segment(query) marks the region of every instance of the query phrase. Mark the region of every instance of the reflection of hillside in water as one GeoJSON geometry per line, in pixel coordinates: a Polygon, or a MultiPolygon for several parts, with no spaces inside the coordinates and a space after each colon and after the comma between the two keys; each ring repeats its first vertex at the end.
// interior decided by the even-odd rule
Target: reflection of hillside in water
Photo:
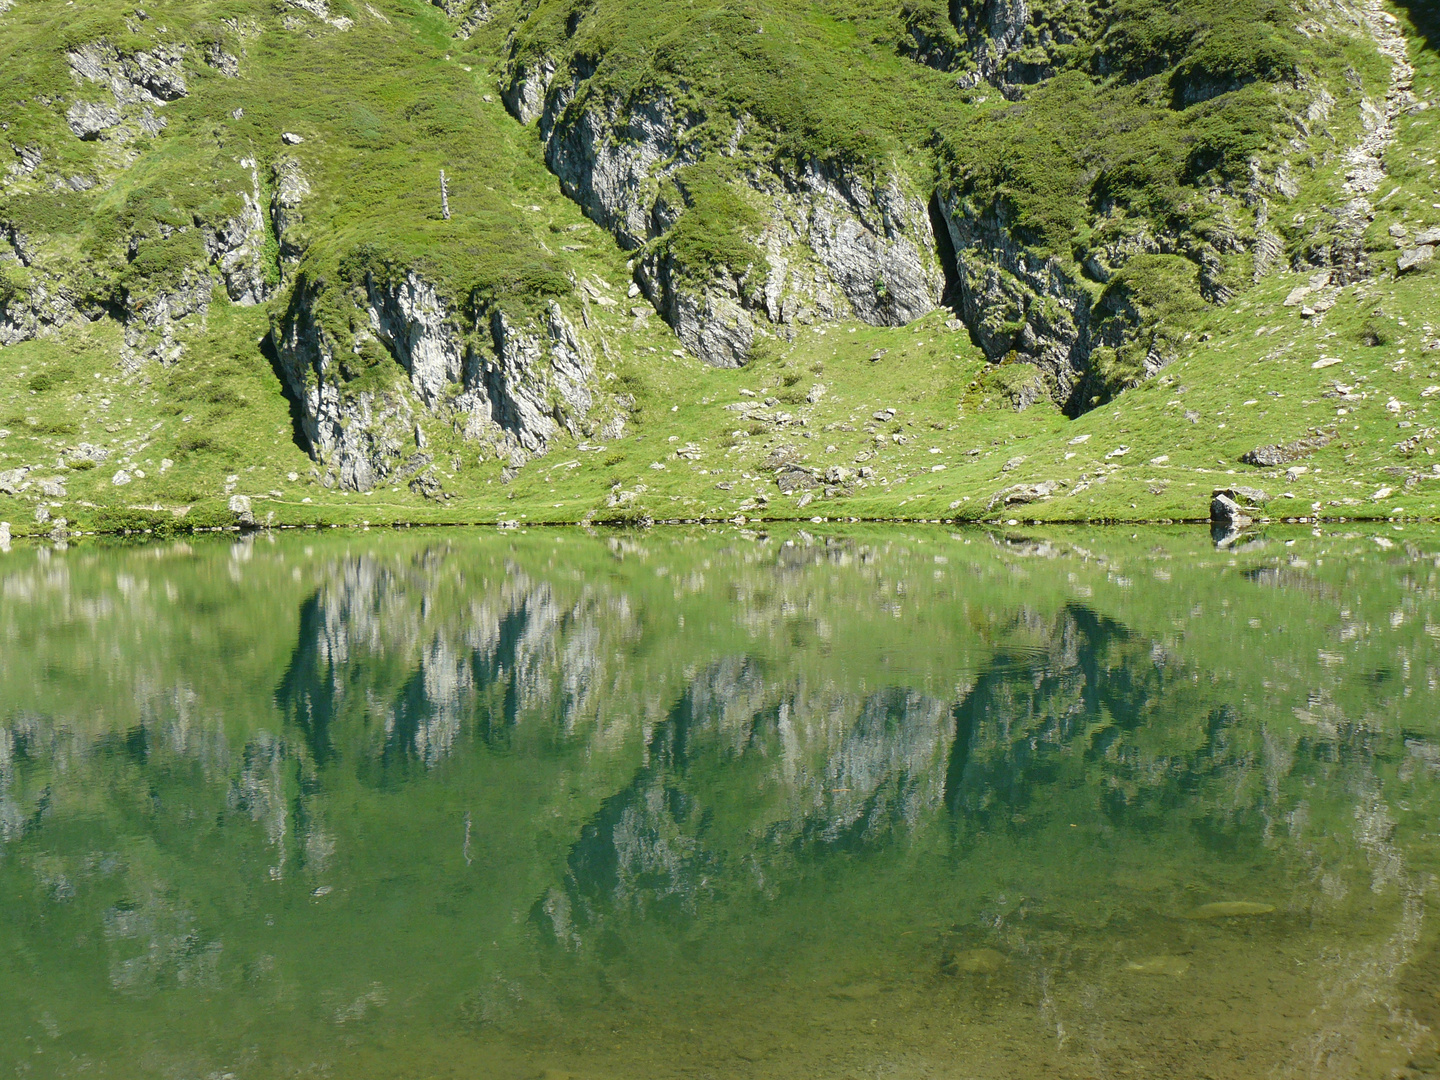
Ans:
{"type": "MultiPolygon", "coordinates": [[[[299,610],[296,643],[272,697],[295,737],[261,728],[237,753],[188,687],[137,686],[135,723],[123,734],[84,740],[62,721],[26,713],[0,724],[0,836],[14,840],[43,815],[38,790],[23,804],[14,784],[17,762],[129,763],[133,768],[162,756],[194,760],[208,778],[228,777],[227,804],[262,824],[269,842],[284,847],[294,795],[281,763],[291,756],[318,776],[337,766],[379,783],[433,769],[470,744],[507,748],[523,727],[535,748],[575,741],[613,750],[639,730],[645,758],[627,786],[611,795],[575,843],[564,885],[545,901],[559,925],[594,921],[605,910],[693,909],[705,878],[801,853],[866,847],[912,833],[945,806],[965,830],[1020,827],[1062,789],[1090,788],[1116,823],[1140,823],[1182,806],[1221,772],[1242,797],[1207,812],[1217,833],[1276,813],[1276,778],[1294,749],[1243,730],[1237,702],[1218,699],[1172,651],[1075,602],[1050,615],[1023,604],[988,615],[994,656],[978,673],[939,672],[955,692],[944,696],[900,682],[869,689],[807,674],[803,648],[785,668],[748,653],[674,656],[691,674],[637,667],[633,657],[654,634],[654,615],[624,592],[534,573],[513,560],[488,579],[441,549],[422,549],[405,560],[362,554],[331,560],[299,610]],[[718,785],[716,769],[744,779],[758,795],[718,816],[705,787],[718,785]],[[1247,785],[1251,772],[1271,781],[1247,785]]],[[[875,553],[861,544],[781,547],[768,567],[736,578],[736,619],[752,628],[801,607],[820,625],[846,616],[794,595],[808,578],[869,567],[875,553]]],[[[107,612],[115,603],[99,596],[85,610],[107,612]]],[[[1411,755],[1423,757],[1429,744],[1411,737],[1411,755]]]]}
{"type": "Polygon", "coordinates": [[[560,940],[579,945],[583,928],[602,923],[608,914],[639,917],[692,913],[707,894],[750,889],[768,895],[796,854],[873,845],[911,832],[933,816],[941,801],[944,751],[951,727],[945,702],[900,688],[860,694],[766,679],[759,663],[727,658],[696,676],[649,738],[645,762],[626,787],[606,800],[570,850],[564,884],[552,889],[531,914],[560,940]],[[726,784],[746,793],[737,799],[726,784]]]}
{"type": "MultiPolygon", "coordinates": [[[[1026,642],[1040,644],[1017,653],[1002,644],[989,667],[955,708],[956,734],[946,769],[946,802],[952,813],[976,827],[1014,821],[1034,806],[1055,798],[1055,788],[1090,787],[1113,822],[1135,824],[1175,810],[1198,793],[1206,780],[1227,773],[1230,782],[1243,785],[1245,771],[1255,764],[1247,741],[1235,733],[1241,719],[1234,703],[1196,690],[1199,674],[1163,647],[1082,605],[1070,603],[1053,619],[1025,612],[1026,642]]],[[[1232,818],[1255,807],[1235,804],[1227,809],[1232,818]]]]}
{"type": "Polygon", "coordinates": [[[533,579],[511,562],[502,581],[463,598],[459,611],[436,615],[434,589],[447,585],[428,572],[440,564],[427,552],[403,572],[389,562],[362,556],[341,561],[300,608],[298,643],[274,696],[277,704],[300,731],[315,765],[324,767],[336,753],[333,728],[338,719],[354,720],[378,744],[381,767],[413,761],[430,769],[451,754],[469,724],[485,744],[502,743],[523,716],[543,717],[563,735],[597,716],[603,687],[598,648],[602,635],[612,647],[633,638],[633,619],[624,596],[602,598],[588,591],[565,603],[549,583],[533,579]]]}
{"type": "MultiPolygon", "coordinates": [[[[518,1027],[564,998],[545,978],[629,961],[641,973],[675,941],[703,941],[713,963],[742,971],[750,958],[729,931],[780,936],[814,910],[834,918],[910,905],[904,941],[884,922],[818,940],[820,959],[874,947],[929,995],[986,994],[1081,1033],[1105,1029],[1110,990],[1141,987],[1122,965],[1132,959],[1193,968],[1229,963],[1219,924],[1183,918],[1209,899],[1259,899],[1278,908],[1274,921],[1250,923],[1262,950],[1305,935],[1307,969],[1289,972],[1327,1033],[1296,1055],[1342,1054],[1380,1007],[1428,1017],[1424,988],[1436,954],[1422,885],[1431,843],[1404,819],[1440,782],[1434,731],[1413,720],[1438,677],[1429,645],[1436,575],[1412,557],[1376,610],[1361,609],[1348,582],[1322,581],[1298,558],[1212,574],[1183,598],[1132,587],[1146,572],[1052,545],[912,549],[840,540],[692,548],[624,538],[579,568],[543,546],[418,544],[211,559],[194,576],[224,571],[238,588],[199,615],[231,628],[196,649],[163,574],[126,552],[103,588],[54,563],[8,575],[0,630],[10,635],[1,675],[25,669],[39,688],[22,707],[0,705],[0,884],[87,917],[112,994],[247,993],[273,968],[307,993],[342,984],[365,935],[384,936],[379,911],[415,911],[417,970],[382,969],[391,1003],[421,999],[435,957],[465,938],[468,958],[425,1008],[452,1009],[461,998],[518,1027]],[[216,916],[210,899],[263,891],[309,913],[306,933],[340,957],[324,978],[310,973],[308,944],[272,945],[251,907],[216,916]],[[1278,609],[1262,675],[1217,628],[1269,622],[1249,601],[1261,594],[1278,609]],[[207,675],[262,638],[274,645],[245,681],[207,682],[207,675]],[[1310,611],[1335,617],[1299,651],[1285,637],[1310,611]],[[263,618],[229,613],[269,571],[263,618]],[[1177,960],[1179,937],[1213,936],[1177,960]],[[207,862],[188,843],[224,851],[207,862]]],[[[701,979],[677,960],[673,985],[701,979]]]]}

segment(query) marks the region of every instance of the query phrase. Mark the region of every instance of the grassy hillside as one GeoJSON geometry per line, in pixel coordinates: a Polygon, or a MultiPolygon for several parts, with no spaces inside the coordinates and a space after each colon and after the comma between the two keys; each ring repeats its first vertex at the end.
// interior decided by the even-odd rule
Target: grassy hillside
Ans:
{"type": "Polygon", "coordinates": [[[292,524],[848,517],[989,520],[1204,519],[1214,487],[1261,487],[1272,517],[1432,517],[1440,513],[1431,406],[1440,408],[1436,262],[1408,263],[1438,225],[1435,34],[1419,7],[1121,4],[1036,5],[1023,27],[1001,25],[992,5],[960,4],[955,17],[924,5],[517,3],[184,2],[87,5],[83,16],[40,0],[20,0],[0,14],[0,129],[15,155],[0,177],[0,511],[14,533],[230,524],[230,496],[249,496],[257,520],[292,524]],[[905,242],[946,271],[932,311],[899,324],[887,268],[905,242]],[[687,327],[692,299],[701,316],[751,333],[740,368],[711,367],[687,327]],[[1325,445],[1278,467],[1244,465],[1243,453],[1320,434],[1325,445]],[[929,206],[896,233],[874,216],[886,189],[929,206]],[[340,461],[358,437],[378,479],[356,491],[340,461]],[[435,317],[398,301],[408,282],[433,290],[435,317]],[[532,90],[548,112],[514,117],[505,105],[532,90]],[[556,139],[602,130],[577,160],[556,139]],[[616,160],[626,164],[614,204],[601,188],[616,160]],[[667,102],[662,134],[641,123],[653,101],[667,102]],[[325,406],[339,450],[317,442],[325,406]]]}

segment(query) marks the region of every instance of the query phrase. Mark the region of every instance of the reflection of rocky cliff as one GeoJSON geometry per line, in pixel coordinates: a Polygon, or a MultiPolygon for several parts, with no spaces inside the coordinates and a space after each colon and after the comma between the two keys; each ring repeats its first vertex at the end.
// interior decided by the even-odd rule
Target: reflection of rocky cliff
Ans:
{"type": "Polygon", "coordinates": [[[1215,841],[1242,828],[1258,828],[1275,809],[1275,770],[1292,764],[1277,744],[1245,726],[1235,703],[1195,690],[1198,673],[1156,644],[1081,605],[1070,604],[1054,618],[1029,627],[1029,640],[1040,645],[1020,652],[1003,649],[955,708],[956,733],[947,764],[944,799],[953,816],[968,828],[1013,827],[1062,809],[1065,791],[1083,792],[1080,802],[1097,803],[1113,824],[1138,827],[1178,812],[1215,841]],[[1229,799],[1206,799],[1207,786],[1223,782],[1232,788],[1229,799]]]}
{"type": "Polygon", "coordinates": [[[1237,708],[1195,691],[1195,673],[1157,645],[1083,606],[1070,604],[1051,618],[1022,608],[988,667],[955,702],[899,686],[863,693],[770,679],[756,661],[722,660],[693,678],[648,741],[646,759],[629,784],[606,801],[574,841],[563,880],[539,900],[531,916],[545,933],[574,947],[628,919],[694,914],[705,899],[746,889],[766,896],[805,859],[835,849],[858,851],[904,842],[934,822],[942,805],[964,833],[1031,828],[1056,815],[1099,806],[1114,827],[1144,829],[1173,813],[1214,842],[1279,815],[1273,775],[1289,761],[1272,742],[1248,740],[1237,708]]]}
{"type": "MultiPolygon", "coordinates": [[[[150,791],[161,773],[206,778],[211,815],[243,824],[258,875],[328,884],[321,876],[340,843],[323,821],[325,793],[354,782],[379,788],[497,748],[518,762],[571,753],[570,776],[596,809],[575,833],[563,868],[531,913],[544,933],[583,947],[648,918],[686,918],[740,897],[772,898],[827,855],[894,851],[948,820],[963,840],[984,832],[1031,831],[1101,809],[1107,829],[1182,829],[1220,847],[1260,830],[1304,830],[1301,814],[1362,823],[1337,829],[1380,831],[1382,808],[1362,818],[1336,798],[1297,809],[1294,792],[1314,758],[1289,730],[1266,732],[1230,677],[1200,671],[1168,648],[1081,604],[1043,609],[1028,595],[982,593],[967,612],[990,659],[902,675],[863,660],[863,650],[821,623],[849,618],[856,595],[899,620],[924,601],[902,590],[904,561],[885,550],[841,543],[746,550],[710,574],[726,582],[725,609],[757,645],[750,652],[723,635],[675,638],[669,602],[704,592],[707,577],[666,554],[615,543],[616,560],[648,561],[667,591],[597,583],[539,558],[464,558],[446,543],[345,554],[311,566],[315,585],[295,598],[296,642],[259,708],[247,701],[243,725],[181,679],[136,678],[133,714],[98,735],[51,716],[0,713],[0,842],[40,830],[81,776],[116,778],[150,791]],[[858,650],[853,671],[820,660],[830,647],[858,650]]],[[[1337,745],[1349,729],[1340,704],[1313,697],[1298,730],[1337,745]]],[[[1424,771],[1428,742],[1412,739],[1406,768],[1424,771]]],[[[1343,749],[1370,760],[1375,742],[1343,749]]]]}
{"type": "Polygon", "coordinates": [[[1149,645],[1117,623],[1078,605],[1069,605],[1054,620],[1035,627],[1040,648],[1017,654],[1003,649],[955,709],[957,735],[947,764],[946,802],[954,814],[986,821],[1023,811],[1046,784],[1059,780],[1077,751],[1088,761],[1104,758],[1147,719],[1147,709],[1165,690],[1163,656],[1152,660],[1149,645]]]}
{"type": "Polygon", "coordinates": [[[694,677],[648,740],[646,760],[627,787],[608,798],[571,848],[564,883],[541,899],[533,914],[540,926],[564,942],[580,943],[587,928],[602,924],[607,913],[635,916],[693,913],[699,901],[717,888],[752,888],[764,894],[794,858],[831,847],[860,847],[913,831],[939,807],[944,749],[951,728],[946,704],[933,697],[897,688],[862,694],[770,680],[753,660],[730,657],[694,677]],[[737,801],[724,793],[731,784],[748,794],[737,801]]]}
{"type": "Polygon", "coordinates": [[[438,615],[437,595],[448,583],[437,571],[444,558],[437,552],[418,556],[408,568],[367,556],[342,561],[301,607],[297,645],[275,693],[276,705],[296,724],[317,767],[327,764],[336,753],[336,737],[355,743],[361,731],[367,748],[357,751],[389,768],[412,760],[431,768],[450,754],[468,721],[483,742],[503,741],[525,713],[549,715],[564,732],[572,729],[580,715],[594,709],[601,686],[598,645],[603,635],[623,640],[634,622],[623,599],[605,600],[587,596],[565,606],[550,584],[532,579],[514,564],[494,589],[474,591],[460,608],[438,615]],[[355,729],[337,737],[334,727],[338,718],[353,720],[355,729]]]}

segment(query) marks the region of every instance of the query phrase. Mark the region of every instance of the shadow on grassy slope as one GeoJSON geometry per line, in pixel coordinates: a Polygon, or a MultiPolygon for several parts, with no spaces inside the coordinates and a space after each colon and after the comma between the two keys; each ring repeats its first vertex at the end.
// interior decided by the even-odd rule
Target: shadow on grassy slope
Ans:
{"type": "Polygon", "coordinates": [[[293,442],[300,449],[308,454],[309,443],[304,430],[304,405],[293,390],[285,375],[272,333],[267,333],[260,342],[260,351],[271,367],[289,409],[293,442]]]}
{"type": "Polygon", "coordinates": [[[1440,7],[1435,4],[1434,0],[1397,0],[1397,6],[1406,11],[1414,25],[1432,51],[1440,51],[1440,7]]]}

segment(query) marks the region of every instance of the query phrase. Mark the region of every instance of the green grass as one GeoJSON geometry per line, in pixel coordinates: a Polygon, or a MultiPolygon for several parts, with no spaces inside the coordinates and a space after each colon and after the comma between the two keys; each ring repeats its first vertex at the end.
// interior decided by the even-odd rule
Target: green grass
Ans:
{"type": "MultiPolygon", "coordinates": [[[[1337,153],[1358,131],[1358,95],[1383,88],[1385,69],[1361,43],[1321,37],[1302,42],[1267,5],[1224,7],[1117,6],[1092,43],[1049,58],[1058,73],[1010,104],[984,86],[968,92],[903,53],[908,26],[936,12],[777,3],[679,9],[661,0],[574,9],[562,4],[503,5],[470,43],[456,41],[440,9],[415,0],[330,5],[356,25],[343,33],[306,16],[290,31],[267,2],[156,2],[133,32],[148,40],[214,41],[243,58],[240,80],[187,62],[190,95],[165,106],[166,132],[122,147],[77,141],[63,124],[67,101],[99,90],[71,82],[62,48],[101,27],[119,45],[138,47],[119,4],[91,4],[84,19],[34,0],[0,14],[0,118],[12,143],[43,146],[42,171],[9,177],[0,193],[0,215],[37,249],[31,267],[0,260],[0,302],[60,286],[87,318],[0,354],[0,471],[29,465],[35,478],[63,477],[65,496],[0,495],[0,516],[17,532],[48,533],[37,509],[87,530],[224,523],[229,493],[249,494],[260,518],[288,524],[850,517],[1101,521],[1205,518],[1211,487],[1248,482],[1267,489],[1276,516],[1437,516],[1440,481],[1428,480],[1431,438],[1404,455],[1395,446],[1428,429],[1437,384],[1434,266],[1394,279],[1393,225],[1436,226],[1437,110],[1402,115],[1366,243],[1378,277],[1346,288],[1321,320],[1280,303],[1308,274],[1273,273],[1252,286],[1248,256],[1226,254],[1219,279],[1237,294],[1223,307],[1202,301],[1197,251],[1220,248],[1248,156],[1292,134],[1293,91],[1271,81],[1297,62],[1337,91],[1337,105],[1305,145],[1316,171],[1294,200],[1270,208],[1291,257],[1327,241],[1344,169],[1337,153]],[[898,161],[921,192],[951,184],[978,208],[1003,200],[1023,236],[1073,269],[1085,252],[1131,235],[1137,222],[1176,227],[1193,248],[1134,258],[1106,285],[1090,281],[1101,315],[1144,332],[1096,355],[1088,393],[1101,406],[1072,421],[1044,400],[1019,413],[1010,406],[1029,373],[991,365],[943,309],[907,327],[799,326],[793,340],[762,336],[746,369],[720,372],[682,355],[658,316],[631,317],[625,254],[557,190],[533,131],[515,124],[498,100],[506,31],[517,24],[516,57],[551,51],[598,61],[585,94],[662,87],[709,118],[695,137],[705,152],[676,178],[688,212],[659,239],[695,270],[741,269],[759,255],[750,241],[763,206],[735,178],[757,161],[814,155],[879,167],[898,161]],[[555,296],[596,347],[598,415],[622,396],[636,400],[623,438],[562,438],[512,476],[438,416],[421,421],[449,500],[431,501],[399,484],[358,495],[329,490],[293,438],[292,413],[261,343],[300,279],[316,287],[325,326],[343,342],[358,323],[354,289],[413,270],[435,282],[466,331],[495,306],[524,317],[555,296]],[[309,245],[268,307],[232,307],[217,282],[208,315],[187,321],[178,365],[121,366],[122,332],[106,312],[156,296],[201,262],[200,233],[238,211],[254,158],[263,188],[282,155],[298,159],[311,186],[298,239],[309,245]],[[1237,464],[1241,452],[1320,429],[1337,434],[1294,478],[1237,464]],[[874,470],[788,497],[775,486],[775,463],[793,460],[813,469],[874,470]],[[1204,103],[1176,109],[1173,84],[1201,70],[1248,85],[1204,103]],[[1046,501],[1004,509],[997,492],[1050,479],[1064,484],[1046,501]],[[111,448],[100,468],[56,466],[81,441],[111,448]],[[735,160],[717,154],[742,112],[756,121],[735,160]],[[606,281],[616,305],[589,304],[573,282],[606,281]],[[1156,379],[1139,379],[1150,351],[1172,362],[1156,379]],[[57,176],[97,178],[91,191],[56,190],[57,176]],[[451,221],[440,218],[439,169],[450,177],[451,221]],[[1365,397],[1349,402],[1323,396],[1339,381],[1365,397]],[[758,415],[724,407],[774,398],[758,415]],[[1097,49],[1125,61],[1100,71],[1097,49]],[[1360,89],[1333,77],[1350,66],[1360,89]]],[[[342,360],[347,392],[395,384],[400,370],[375,346],[342,360]]],[[[1431,100],[1440,69],[1434,49],[1412,35],[1416,93],[1431,100]]]]}

